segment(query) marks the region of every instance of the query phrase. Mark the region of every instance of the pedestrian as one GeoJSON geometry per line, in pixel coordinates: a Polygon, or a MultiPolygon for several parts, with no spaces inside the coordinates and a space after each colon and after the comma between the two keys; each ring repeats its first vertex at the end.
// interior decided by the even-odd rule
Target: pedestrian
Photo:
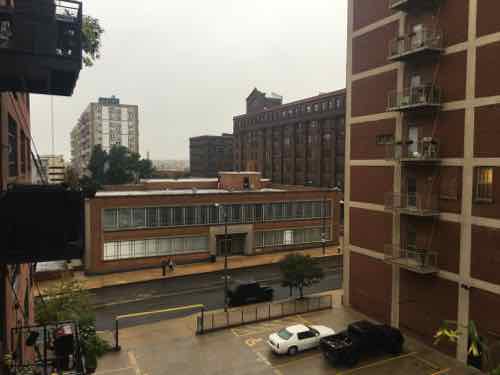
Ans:
{"type": "Polygon", "coordinates": [[[163,276],[166,276],[166,273],[167,261],[163,260],[161,262],[162,272],[163,276]]]}
{"type": "Polygon", "coordinates": [[[171,257],[170,256],[168,263],[169,268],[171,272],[173,272],[175,267],[175,265],[171,257]]]}

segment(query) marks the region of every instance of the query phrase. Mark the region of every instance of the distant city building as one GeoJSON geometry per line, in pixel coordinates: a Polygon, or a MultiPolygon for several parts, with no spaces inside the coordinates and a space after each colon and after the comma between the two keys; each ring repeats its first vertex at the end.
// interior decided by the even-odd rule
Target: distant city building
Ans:
{"type": "Polygon", "coordinates": [[[221,136],[213,136],[207,135],[190,138],[190,172],[193,177],[216,177],[220,171],[233,171],[233,138],[232,134],[223,133],[221,136]]]}
{"type": "Polygon", "coordinates": [[[224,255],[255,255],[277,251],[313,248],[321,246],[324,239],[326,246],[338,246],[339,200],[341,195],[332,189],[304,187],[288,189],[281,187],[274,187],[270,181],[262,178],[259,172],[221,172],[218,178],[194,178],[171,180],[141,180],[140,184],[133,185],[111,186],[86,201],[87,219],[85,265],[86,272],[91,274],[116,272],[151,267],[160,267],[162,263],[171,258],[178,264],[184,263],[207,262],[224,255]],[[225,227],[227,223],[227,242],[225,242],[225,227]]]}
{"type": "Polygon", "coordinates": [[[154,168],[158,171],[185,171],[189,169],[189,161],[187,160],[151,160],[152,164],[154,168]]]}
{"type": "Polygon", "coordinates": [[[92,150],[97,145],[101,145],[104,151],[109,151],[112,146],[117,145],[121,145],[126,147],[132,152],[139,153],[138,106],[121,104],[119,99],[113,96],[109,98],[99,98],[98,103],[90,103],[80,117],[77,123],[71,133],[71,150],[72,164],[79,175],[84,173],[89,162],[92,150]]]}
{"type": "Polygon", "coordinates": [[[237,171],[249,170],[262,172],[263,176],[278,184],[322,186],[327,187],[339,186],[343,188],[344,183],[345,97],[347,91],[343,90],[327,93],[282,105],[282,98],[269,97],[255,88],[247,99],[247,114],[234,117],[234,166],[237,171]]]}
{"type": "Polygon", "coordinates": [[[64,159],[63,155],[46,155],[40,156],[41,168],[40,174],[41,172],[42,176],[41,177],[35,167],[33,170],[34,172],[33,182],[40,183],[46,181],[50,184],[59,184],[64,182],[66,165],[64,159]]]}

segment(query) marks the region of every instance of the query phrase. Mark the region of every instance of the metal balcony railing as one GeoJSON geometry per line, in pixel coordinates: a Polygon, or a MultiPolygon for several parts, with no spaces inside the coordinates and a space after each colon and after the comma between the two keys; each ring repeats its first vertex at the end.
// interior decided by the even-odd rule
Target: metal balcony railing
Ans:
{"type": "Polygon", "coordinates": [[[439,272],[438,263],[438,253],[422,249],[405,249],[398,246],[399,245],[387,244],[384,249],[384,261],[391,264],[394,264],[405,269],[422,274],[431,274],[439,272]]]}
{"type": "Polygon", "coordinates": [[[389,60],[406,60],[418,56],[441,53],[443,50],[443,35],[441,31],[435,29],[423,28],[423,29],[394,39],[390,42],[389,49],[389,60]]]}
{"type": "Polygon", "coordinates": [[[405,215],[422,216],[439,216],[438,199],[437,195],[413,193],[412,194],[392,193],[386,193],[385,202],[385,209],[389,211],[395,211],[405,215]]]}
{"type": "Polygon", "coordinates": [[[391,112],[394,111],[406,111],[424,109],[433,108],[437,108],[441,106],[441,89],[435,85],[429,84],[427,85],[421,85],[408,87],[401,91],[393,91],[388,94],[388,106],[387,111],[391,112]]]}
{"type": "Polygon", "coordinates": [[[437,139],[430,137],[424,137],[415,144],[411,140],[393,144],[386,145],[386,160],[394,160],[404,162],[432,162],[436,163],[440,160],[439,153],[439,142],[437,139]]]}
{"type": "Polygon", "coordinates": [[[390,10],[403,11],[407,12],[413,10],[418,10],[431,9],[437,7],[442,0],[389,0],[389,6],[390,10]]]}

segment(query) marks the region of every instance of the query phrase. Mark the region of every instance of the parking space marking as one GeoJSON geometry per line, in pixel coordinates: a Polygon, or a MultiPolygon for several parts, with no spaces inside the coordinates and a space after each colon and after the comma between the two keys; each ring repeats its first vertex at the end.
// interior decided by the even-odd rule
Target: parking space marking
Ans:
{"type": "Polygon", "coordinates": [[[416,353],[413,357],[420,361],[424,363],[430,367],[435,371],[440,371],[441,369],[441,367],[421,357],[419,357],[416,353]]]}
{"type": "Polygon", "coordinates": [[[129,351],[127,352],[129,361],[136,374],[137,375],[141,375],[141,372],[139,367],[137,361],[135,354],[131,351],[129,351]]]}
{"type": "Polygon", "coordinates": [[[283,368],[295,363],[312,358],[317,357],[322,355],[322,353],[316,353],[309,355],[305,356],[305,355],[298,358],[291,359],[283,363],[275,365],[274,366],[275,369],[283,368]]]}
{"type": "Polygon", "coordinates": [[[450,370],[451,372],[451,369],[450,368],[446,368],[446,369],[441,370],[430,375],[441,375],[449,373],[450,370]]]}
{"type": "Polygon", "coordinates": [[[360,370],[361,370],[382,365],[383,364],[397,360],[408,357],[412,356],[414,357],[417,352],[413,352],[407,354],[379,361],[353,369],[338,373],[337,375],[345,375],[354,373],[360,370]]]}
{"type": "Polygon", "coordinates": [[[244,327],[245,328],[231,328],[231,332],[237,337],[242,337],[259,334],[278,329],[283,327],[287,325],[296,324],[310,324],[312,323],[300,315],[296,315],[296,316],[273,320],[268,322],[256,323],[256,325],[244,327]]]}

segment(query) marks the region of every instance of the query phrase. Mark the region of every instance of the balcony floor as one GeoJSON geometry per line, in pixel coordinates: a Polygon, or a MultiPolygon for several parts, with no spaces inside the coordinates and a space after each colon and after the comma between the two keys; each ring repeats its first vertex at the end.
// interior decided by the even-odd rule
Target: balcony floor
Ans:
{"type": "Polygon", "coordinates": [[[439,272],[438,268],[431,266],[423,266],[415,260],[410,258],[394,258],[390,257],[385,259],[386,263],[392,264],[405,269],[409,271],[418,273],[419,274],[433,274],[439,272]]]}
{"type": "Polygon", "coordinates": [[[417,111],[434,110],[438,110],[441,108],[441,104],[425,103],[419,103],[415,104],[404,105],[393,107],[389,107],[387,108],[387,112],[404,112],[417,111]]]}
{"type": "Polygon", "coordinates": [[[430,217],[439,216],[441,212],[434,210],[425,210],[414,208],[400,208],[399,211],[402,214],[412,216],[426,217],[430,217]]]}
{"type": "Polygon", "coordinates": [[[414,59],[426,58],[432,56],[440,55],[445,49],[442,48],[424,46],[419,48],[413,49],[409,51],[398,54],[392,55],[388,57],[388,60],[395,62],[399,61],[403,62],[414,59]]]}

